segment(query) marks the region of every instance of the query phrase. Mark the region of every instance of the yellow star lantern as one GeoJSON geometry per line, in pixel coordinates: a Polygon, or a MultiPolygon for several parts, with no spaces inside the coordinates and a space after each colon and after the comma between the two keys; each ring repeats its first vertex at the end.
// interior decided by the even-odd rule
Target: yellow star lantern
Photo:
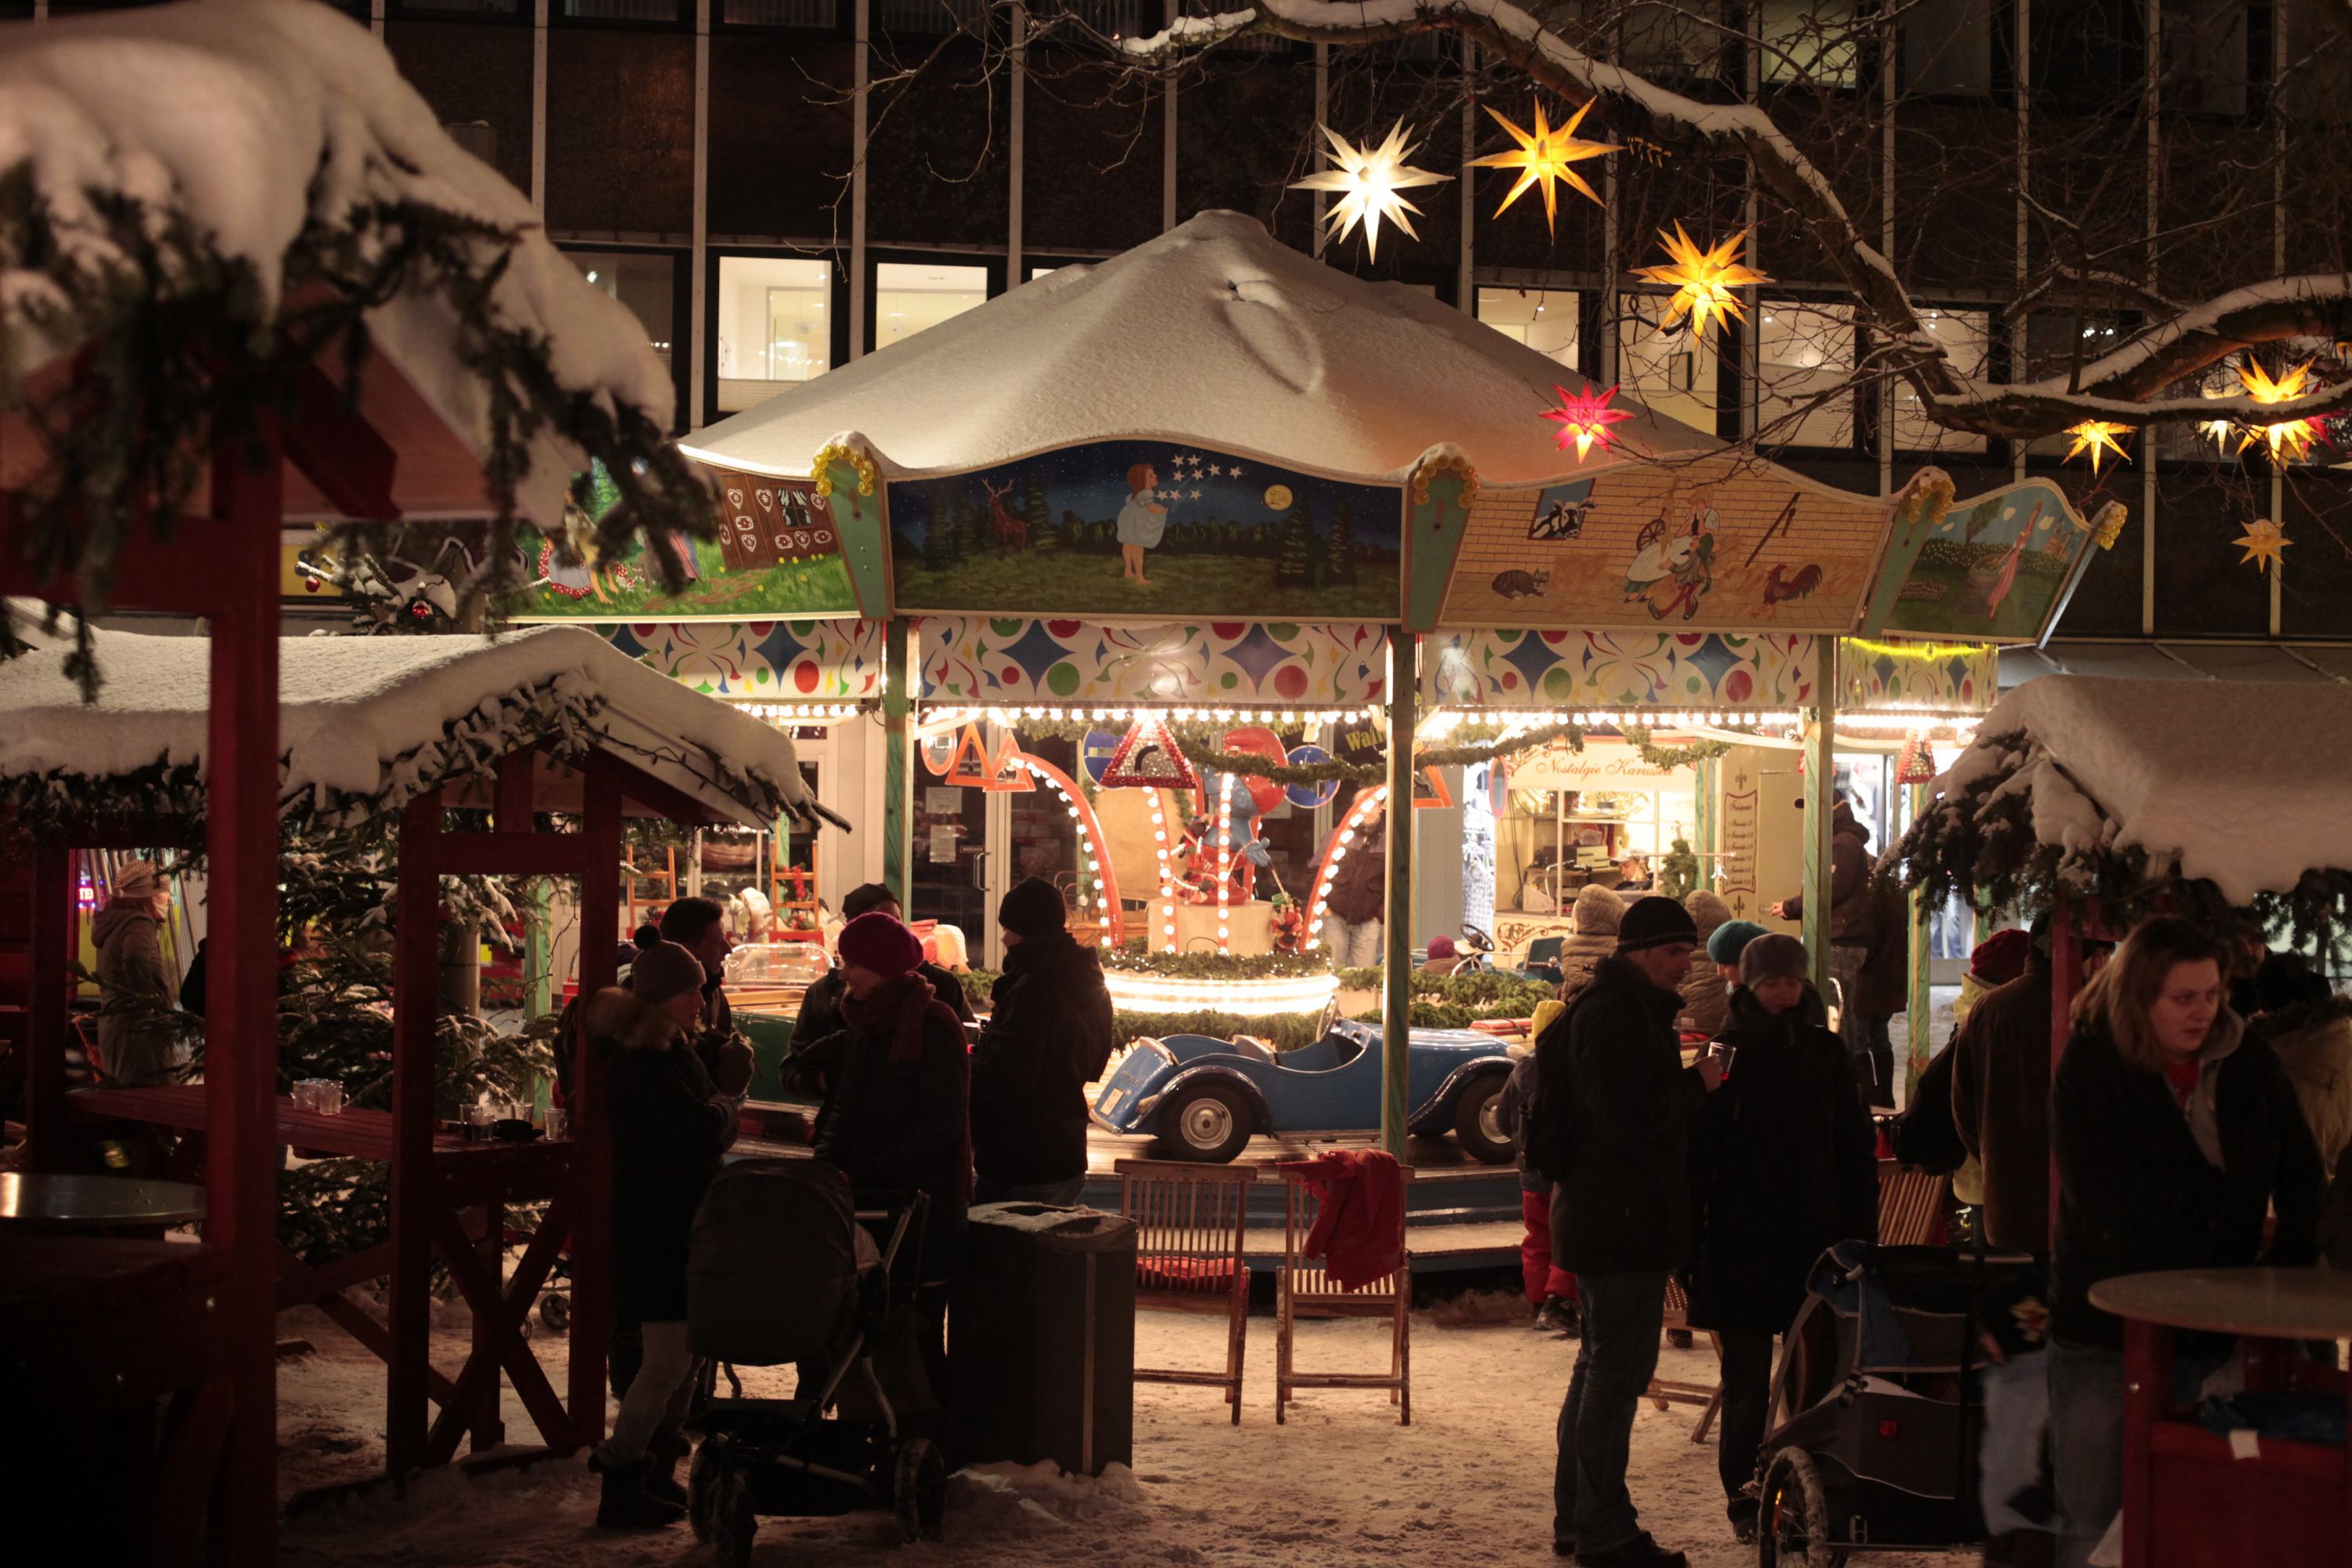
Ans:
{"type": "Polygon", "coordinates": [[[2112,451],[2119,460],[2128,461],[2128,457],[2115,437],[2132,433],[2132,426],[2107,421],[2092,420],[2079,424],[2064,432],[2074,437],[2074,444],[2064,456],[2068,459],[2088,451],[2095,476],[2099,472],[2102,451],[2112,451]]]}
{"type": "Polygon", "coordinates": [[[2273,564],[2283,565],[2283,550],[2293,542],[2285,538],[2282,525],[2269,519],[2258,519],[2248,524],[2246,532],[2233,542],[2246,550],[2241,564],[2252,563],[2265,575],[2273,564]]]}
{"type": "Polygon", "coordinates": [[[1609,426],[1633,418],[1631,411],[1609,406],[1618,390],[1617,384],[1596,394],[1589,384],[1574,395],[1555,384],[1560,405],[1545,412],[1542,417],[1559,424],[1556,445],[1564,450],[1573,439],[1580,463],[1597,443],[1605,450],[1616,440],[1609,426]]]}
{"type": "Polygon", "coordinates": [[[1660,230],[1660,239],[1670,261],[1666,264],[1635,268],[1636,276],[1675,288],[1664,321],[1670,329],[1686,314],[1691,318],[1694,331],[1704,337],[1710,320],[1744,319],[1744,309],[1736,291],[1744,287],[1770,281],[1766,276],[1733,260],[1748,230],[1743,229],[1712,249],[1701,249],[1677,221],[1672,237],[1660,230]]]}
{"type": "MultiPolygon", "coordinates": [[[[2252,361],[2238,367],[2237,374],[2247,392],[2257,403],[2269,404],[2283,402],[2304,395],[2314,361],[2307,361],[2273,380],[2264,367],[2252,361]]],[[[2318,432],[2313,420],[2300,419],[2251,428],[2242,432],[2238,450],[2242,452],[2258,439],[2265,441],[2274,460],[2284,454],[2298,459],[2305,457],[2318,432]]]]}
{"type": "Polygon", "coordinates": [[[1532,134],[1490,107],[1486,110],[1519,144],[1514,149],[1471,160],[1467,167],[1517,168],[1519,176],[1496,210],[1497,218],[1528,189],[1540,184],[1549,229],[1556,233],[1557,183],[1564,183],[1597,204],[1601,199],[1570,165],[1622,149],[1617,145],[1582,140],[1574,135],[1580,121],[1592,107],[1592,100],[1578,109],[1561,127],[1551,128],[1540,100],[1535,104],[1535,129],[1532,134]]]}
{"type": "Polygon", "coordinates": [[[1343,193],[1325,219],[1328,230],[1343,240],[1360,220],[1366,232],[1368,253],[1376,260],[1378,234],[1382,217],[1390,218],[1411,237],[1418,237],[1406,214],[1419,214],[1419,208],[1398,194],[1402,189],[1447,182],[1454,177],[1410,166],[1407,161],[1417,147],[1399,120],[1382,143],[1360,147],[1325,126],[1318,126],[1332,146],[1328,155],[1336,166],[1294,183],[1290,188],[1343,193]]]}

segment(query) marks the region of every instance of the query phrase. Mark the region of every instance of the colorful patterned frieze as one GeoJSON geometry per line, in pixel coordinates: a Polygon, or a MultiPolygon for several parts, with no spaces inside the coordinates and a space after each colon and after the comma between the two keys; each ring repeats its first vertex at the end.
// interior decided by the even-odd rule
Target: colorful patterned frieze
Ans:
{"type": "Polygon", "coordinates": [[[854,700],[881,698],[884,687],[884,625],[878,621],[850,619],[728,622],[695,621],[612,625],[603,628],[616,647],[699,692],[717,697],[773,700],[854,700]]]}
{"type": "Polygon", "coordinates": [[[1883,709],[1979,712],[1989,710],[1998,696],[1998,647],[1981,643],[1885,641],[1865,638],[1840,639],[1837,706],[1841,711],[1883,709]]]}
{"type": "Polygon", "coordinates": [[[919,621],[921,698],[933,702],[1087,704],[1112,701],[1357,706],[1384,700],[1386,641],[1379,626],[1353,624],[1223,622],[1132,626],[1039,618],[926,616],[919,621]]]}
{"type": "Polygon", "coordinates": [[[1457,707],[1636,706],[1784,709],[1813,701],[1815,638],[1802,634],[1473,630],[1439,632],[1424,640],[1422,663],[1424,698],[1432,703],[1457,707]]]}

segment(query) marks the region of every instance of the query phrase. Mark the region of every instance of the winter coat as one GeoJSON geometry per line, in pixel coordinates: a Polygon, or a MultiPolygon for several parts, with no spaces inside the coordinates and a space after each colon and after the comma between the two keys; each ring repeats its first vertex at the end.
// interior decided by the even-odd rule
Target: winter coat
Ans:
{"type": "Polygon", "coordinates": [[[1731,909],[1719,895],[1703,888],[1689,894],[1684,902],[1696,927],[1699,949],[1689,975],[1680,987],[1685,1011],[1696,1029],[1711,1037],[1725,1027],[1729,1016],[1728,984],[1705,952],[1706,943],[1717,928],[1733,919],[1731,909]]]}
{"type": "Polygon", "coordinates": [[[680,1321],[686,1318],[688,1252],[696,1209],[738,1131],[734,1102],[719,1093],[683,1031],[663,1005],[645,1002],[625,989],[608,988],[591,996],[583,1010],[583,1023],[606,1069],[605,1093],[611,1158],[613,1310],[617,1322],[680,1321]]]}
{"type": "MultiPolygon", "coordinates": [[[[844,1026],[839,1005],[846,985],[838,967],[806,987],[781,1069],[785,1086],[791,1092],[822,1099],[828,1089],[832,1065],[819,1047],[841,1034],[844,1026]]],[[[917,971],[933,988],[935,998],[948,1005],[965,1024],[974,1021],[975,1015],[960,977],[939,965],[925,961],[917,971]]]]}
{"type": "Polygon", "coordinates": [[[992,993],[992,1009],[974,1049],[971,1065],[971,1131],[976,1172],[992,1182],[1024,1186],[1064,1181],[1086,1172],[1088,1114],[1085,1086],[1101,1075],[1114,1046],[1113,1010],[1096,951],[1063,931],[1024,940],[1007,951],[1003,973],[992,993]]]}
{"type": "Polygon", "coordinates": [[[1328,913],[1353,926],[1384,920],[1386,897],[1385,818],[1381,823],[1358,834],[1333,876],[1325,898],[1328,913]]]}
{"type": "Polygon", "coordinates": [[[1696,1235],[1689,1321],[1694,1328],[1782,1332],[1803,1303],[1811,1268],[1822,1251],[1839,1241],[1876,1238],[1878,1183],[1874,1126],[1854,1095],[1844,1043],[1826,1027],[1825,1005],[1809,984],[1800,1004],[1787,1014],[1773,1015],[1747,989],[1735,993],[1722,1039],[1736,1050],[1728,1073],[1693,1121],[1692,1186],[1696,1235]]]}
{"type": "Polygon", "coordinates": [[[1552,1210],[1553,1253],[1559,1267],[1575,1273],[1671,1271],[1688,1262],[1691,1228],[1689,1127],[1707,1092],[1696,1069],[1683,1068],[1675,1021],[1681,1005],[1678,994],[1654,986],[1631,961],[1613,955],[1597,966],[1591,984],[1538,1040],[1537,1123],[1529,1152],[1532,1164],[1558,1185],[1552,1210]]]}
{"type": "Polygon", "coordinates": [[[2051,965],[2046,958],[2036,952],[2021,977],[1993,990],[1974,1008],[1952,1046],[1951,1099],[1955,1129],[1964,1147],[1981,1165],[1985,1237],[1995,1247],[2040,1254],[2049,1249],[2051,965]]]}
{"type": "Polygon", "coordinates": [[[1611,889],[1588,884],[1579,890],[1573,904],[1574,933],[1565,940],[1557,963],[1563,977],[1556,994],[1562,1002],[1571,1001],[1591,981],[1599,964],[1615,953],[1619,929],[1626,904],[1611,889]]]}
{"type": "Polygon", "coordinates": [[[841,1169],[857,1192],[888,1199],[915,1190],[927,1194],[931,1203],[919,1265],[922,1279],[947,1279],[959,1252],[969,1194],[969,1056],[962,1029],[947,1016],[928,1008],[920,1021],[919,1049],[910,1056],[894,1053],[898,1030],[887,1019],[863,1029],[852,1022],[831,1049],[837,1068],[814,1143],[814,1153],[841,1169]]]}
{"type": "Polygon", "coordinates": [[[2129,1066],[2103,1031],[2077,1026],[2058,1068],[2051,1100],[2052,1135],[2061,1187],[2053,1264],[2053,1334],[2072,1343],[2119,1348],[2122,1321],[2090,1305],[2089,1291],[2103,1279],[2146,1271],[2269,1265],[2304,1267],[2315,1261],[2323,1184],[2319,1158],[2288,1079],[2270,1045],[2245,1034],[2234,1014],[2224,1014],[2217,1040],[2204,1050],[2196,1093],[2210,1108],[2221,1163],[2209,1160],[2164,1075],[2129,1066]],[[2266,1215],[2275,1207],[2276,1228],[2266,1254],[2262,1245],[2266,1215]]]}
{"type": "Polygon", "coordinates": [[[2326,1002],[2263,1014],[2252,1026],[2272,1047],[2293,1087],[2326,1169],[2333,1176],[2352,1140],[2352,997],[2330,997],[2326,1002]]]}
{"type": "Polygon", "coordinates": [[[1953,1108],[1952,1084],[1956,1046],[1949,1044],[1934,1057],[1917,1079],[1906,1109],[1895,1121],[1893,1132],[1894,1156],[1905,1165],[1940,1174],[1957,1173],[1972,1158],[1958,1132],[1953,1108]]]}
{"type": "Polygon", "coordinates": [[[1517,1060],[1496,1101],[1496,1127],[1517,1146],[1516,1163],[1522,1193],[1549,1193],[1550,1181],[1533,1168],[1528,1154],[1528,1134],[1534,1125],[1538,1056],[1531,1047],[1517,1060]]]}
{"type": "MultiPolygon", "coordinates": [[[[1865,954],[1856,976],[1856,994],[1847,1002],[1858,1017],[1888,1017],[1906,1009],[1908,1000],[1908,943],[1910,924],[1904,895],[1898,888],[1877,883],[1865,832],[1845,802],[1840,801],[1833,811],[1832,835],[1830,940],[1834,943],[1864,947],[1865,954]]],[[[1801,893],[1784,901],[1788,919],[1801,919],[1805,901],[1801,893]]]]}
{"type": "Polygon", "coordinates": [[[173,990],[160,947],[157,923],[144,901],[115,900],[94,918],[93,937],[103,1004],[97,1024],[100,1064],[111,1088],[153,1087],[173,1083],[181,1058],[175,1029],[168,1015],[173,990]]]}

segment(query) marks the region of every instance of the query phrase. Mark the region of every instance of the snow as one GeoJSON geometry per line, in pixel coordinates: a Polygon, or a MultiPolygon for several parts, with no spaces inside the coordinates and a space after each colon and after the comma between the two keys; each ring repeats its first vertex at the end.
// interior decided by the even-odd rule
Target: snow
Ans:
{"type": "MultiPolygon", "coordinates": [[[[867,448],[890,478],[974,469],[1077,442],[1133,437],[1177,438],[1349,479],[1402,481],[1433,446],[1458,446],[1487,486],[1535,483],[1600,470],[1559,450],[1541,412],[1555,403],[1554,384],[1579,384],[1574,371],[1402,284],[1360,281],[1277,243],[1251,217],[1213,210],[1106,263],[1063,268],[711,426],[684,445],[688,455],[722,467],[780,476],[805,476],[817,451],[836,438],[867,448]]],[[[1719,442],[1663,418],[1646,415],[1614,428],[1632,452],[1649,455],[1715,449],[1719,442]]]]}
{"type": "MultiPolygon", "coordinates": [[[[1530,1332],[1517,1298],[1486,1297],[1413,1315],[1414,1411],[1407,1427],[1380,1392],[1306,1390],[1279,1427],[1273,1420],[1274,1321],[1262,1311],[1249,1321],[1243,1422],[1233,1426],[1215,1391],[1149,1384],[1136,1386],[1133,1475],[1073,1481],[1035,1467],[992,1466],[953,1480],[943,1542],[904,1546],[878,1511],[826,1520],[761,1519],[754,1568],[822,1563],[831,1568],[1395,1568],[1399,1564],[1549,1565],[1554,1425],[1576,1343],[1530,1332]]],[[[404,1500],[384,1489],[283,1522],[279,1559],[289,1568],[704,1568],[715,1560],[685,1526],[623,1536],[593,1529],[594,1481],[577,1459],[467,1479],[445,1468],[411,1482],[404,1500]]],[[[278,1333],[308,1340],[319,1352],[279,1364],[280,1489],[362,1479],[382,1464],[383,1367],[308,1308],[280,1315],[278,1333]]],[[[1631,1488],[1645,1528],[1702,1568],[1750,1568],[1756,1551],[1736,1545],[1724,1519],[1716,1441],[1690,1442],[1696,1408],[1643,1404],[1634,1425],[1631,1488]]],[[[1223,1321],[1150,1312],[1137,1315],[1137,1358],[1143,1364],[1210,1366],[1223,1355],[1223,1321]]],[[[1308,1321],[1297,1326],[1301,1364],[1331,1369],[1386,1366],[1386,1322],[1308,1321]]],[[[1714,1374],[1704,1336],[1694,1352],[1662,1351],[1660,1376],[1697,1381],[1714,1374]]],[[[436,1336],[436,1364],[455,1369],[465,1358],[465,1333],[455,1322],[436,1336]]],[[[1951,1568],[1959,1556],[1871,1555],[1872,1568],[1951,1568]]],[[[562,1389],[564,1342],[541,1331],[530,1346],[562,1389]]],[[[787,1393],[789,1372],[745,1368],[747,1394],[787,1393]]],[[[530,1443],[534,1431],[510,1391],[504,1395],[508,1439],[530,1443]]]]}
{"type": "MultiPolygon", "coordinates": [[[[726,783],[746,773],[798,808],[811,802],[789,736],[729,705],[687,689],[583,628],[546,626],[495,640],[470,636],[281,638],[279,723],[285,795],[311,792],[322,807],[334,792],[398,803],[404,782],[420,775],[453,724],[484,719],[495,729],[504,703],[533,701],[542,694],[595,709],[594,725],[630,749],[617,754],[751,826],[767,826],[760,792],[726,783]]],[[[204,639],[96,631],[95,656],[106,679],[96,703],[87,703],[66,668],[70,645],[40,649],[0,665],[0,774],[64,773],[83,780],[118,776],[159,763],[202,763],[206,753],[209,673],[204,639]]]]}
{"type": "Polygon", "coordinates": [[[2002,697],[1980,722],[1979,736],[1933,787],[1949,796],[1987,777],[2010,774],[2000,790],[2030,794],[2037,841],[2079,854],[2104,844],[2145,849],[2158,863],[2176,863],[2184,878],[2210,879],[2231,904],[2243,906],[2258,892],[2291,890],[2306,870],[2352,868],[2352,689],[2334,683],[2168,680],[2056,675],[2030,679],[2002,697]],[[2021,731],[2024,750],[2005,750],[2000,741],[2021,731]]]}
{"type": "MultiPolygon", "coordinates": [[[[547,335],[557,380],[569,390],[635,404],[661,426],[672,419],[673,384],[635,319],[618,300],[592,288],[544,237],[536,210],[522,194],[454,142],[368,27],[314,0],[197,0],[188,3],[0,26],[0,171],[26,163],[68,251],[96,266],[121,261],[95,219],[98,195],[135,196],[153,210],[183,212],[228,256],[249,260],[274,303],[287,253],[307,223],[339,228],[370,204],[409,202],[520,233],[492,302],[506,324],[547,335]]],[[[435,299],[399,297],[370,317],[375,343],[478,456],[488,449],[487,405],[480,384],[452,352],[450,314],[435,299]]],[[[0,268],[0,375],[26,374],[74,345],[37,334],[26,314],[51,293],[41,274],[0,268]]],[[[551,526],[562,519],[564,484],[586,461],[570,447],[542,437],[522,498],[529,514],[551,526]]]]}

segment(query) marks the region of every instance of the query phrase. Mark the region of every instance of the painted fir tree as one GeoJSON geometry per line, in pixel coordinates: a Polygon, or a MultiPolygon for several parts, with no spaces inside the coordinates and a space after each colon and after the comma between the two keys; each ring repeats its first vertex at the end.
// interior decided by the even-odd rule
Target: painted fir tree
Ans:
{"type": "Polygon", "coordinates": [[[1276,582],[1282,586],[1312,586],[1316,576],[1316,537],[1306,503],[1302,500],[1295,506],[1282,525],[1280,549],[1276,563],[1276,582]]]}
{"type": "Polygon", "coordinates": [[[1354,585],[1358,578],[1350,506],[1343,499],[1337,505],[1328,542],[1328,581],[1336,584],[1354,585]]]}

